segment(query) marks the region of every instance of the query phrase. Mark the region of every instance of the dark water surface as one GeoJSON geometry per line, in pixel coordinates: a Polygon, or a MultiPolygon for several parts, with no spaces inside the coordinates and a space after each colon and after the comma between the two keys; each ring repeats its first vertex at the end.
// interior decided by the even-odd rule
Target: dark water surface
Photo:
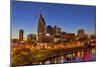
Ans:
{"type": "MultiPolygon", "coordinates": [[[[96,61],[96,50],[97,49],[93,48],[90,50],[84,51],[80,51],[75,53],[64,55],[57,57],[51,58],[45,61],[44,64],[51,64],[62,63],[66,63],[79,62],[83,62],[92,61],[96,61]]],[[[38,63],[41,64],[42,64],[42,62],[38,63]]]]}

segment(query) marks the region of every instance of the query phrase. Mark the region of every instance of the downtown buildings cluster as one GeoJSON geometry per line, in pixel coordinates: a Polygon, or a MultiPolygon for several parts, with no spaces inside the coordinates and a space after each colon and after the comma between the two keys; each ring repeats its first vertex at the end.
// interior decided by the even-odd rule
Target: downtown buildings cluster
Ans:
{"type": "Polygon", "coordinates": [[[18,66],[23,65],[46,64],[61,63],[65,63],[64,60],[64,56],[62,56],[66,54],[66,60],[71,60],[71,55],[74,60],[77,55],[80,59],[80,56],[84,57],[86,57],[84,56],[89,57],[89,53],[90,52],[86,51],[91,49],[95,57],[96,49],[95,51],[96,42],[96,38],[94,34],[89,35],[87,34],[86,33],[84,29],[79,29],[77,32],[77,34],[73,33],[68,33],[64,31],[62,31],[62,30],[59,26],[55,25],[54,26],[50,25],[47,25],[42,14],[40,14],[38,22],[37,30],[37,34],[32,33],[27,35],[27,37],[25,41],[24,34],[24,30],[22,29],[19,30],[19,38],[17,39],[11,39],[11,49],[12,49],[11,53],[12,57],[12,61],[11,62],[13,66],[17,66],[18,64],[18,66]],[[71,54],[69,54],[70,52],[71,54]]]}
{"type": "Polygon", "coordinates": [[[94,34],[88,35],[90,34],[86,34],[84,29],[79,29],[77,32],[77,34],[73,33],[68,33],[64,31],[62,31],[62,30],[59,26],[55,25],[54,26],[50,25],[46,25],[46,23],[43,16],[41,15],[43,14],[40,14],[38,22],[37,30],[37,34],[32,34],[32,33],[28,35],[27,34],[27,38],[28,39],[24,40],[24,30],[22,29],[19,30],[19,39],[11,39],[11,43],[14,44],[20,45],[21,44],[26,44],[34,46],[39,45],[43,45],[52,44],[50,45],[55,44],[65,44],[69,42],[71,43],[78,44],[78,43],[82,44],[83,42],[84,46],[86,44],[90,44],[90,42],[94,42],[95,45],[96,38],[94,34]]]}

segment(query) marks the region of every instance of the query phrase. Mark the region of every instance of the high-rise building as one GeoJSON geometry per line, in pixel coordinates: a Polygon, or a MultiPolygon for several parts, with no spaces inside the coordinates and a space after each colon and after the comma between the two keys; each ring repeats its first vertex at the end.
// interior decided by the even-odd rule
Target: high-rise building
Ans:
{"type": "Polygon", "coordinates": [[[43,43],[46,42],[46,24],[44,19],[41,13],[39,18],[38,25],[38,29],[37,33],[38,35],[38,39],[39,43],[43,43]]]}
{"type": "Polygon", "coordinates": [[[47,34],[52,35],[53,35],[53,29],[51,25],[48,25],[46,30],[47,34]]]}
{"type": "Polygon", "coordinates": [[[53,41],[53,29],[51,25],[48,25],[46,29],[46,40],[48,43],[52,43],[53,41]]]}
{"type": "Polygon", "coordinates": [[[21,29],[19,31],[19,41],[23,41],[24,35],[24,31],[25,30],[21,29]]]}
{"type": "Polygon", "coordinates": [[[53,35],[60,36],[61,36],[61,28],[55,25],[53,28],[53,35]]]}
{"type": "Polygon", "coordinates": [[[80,38],[84,38],[85,36],[85,30],[83,29],[79,29],[78,32],[77,36],[80,38]]]}
{"type": "Polygon", "coordinates": [[[27,42],[30,44],[36,44],[36,34],[29,34],[27,37],[27,42]]]}
{"type": "Polygon", "coordinates": [[[53,42],[57,42],[56,43],[61,41],[61,28],[55,25],[53,28],[53,42]]]}

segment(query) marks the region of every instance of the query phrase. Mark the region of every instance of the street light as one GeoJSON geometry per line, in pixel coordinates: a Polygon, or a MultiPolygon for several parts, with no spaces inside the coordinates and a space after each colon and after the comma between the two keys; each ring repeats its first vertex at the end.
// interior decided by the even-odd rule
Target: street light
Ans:
{"type": "Polygon", "coordinates": [[[50,36],[49,32],[48,34],[47,32],[46,36],[50,36]]]}

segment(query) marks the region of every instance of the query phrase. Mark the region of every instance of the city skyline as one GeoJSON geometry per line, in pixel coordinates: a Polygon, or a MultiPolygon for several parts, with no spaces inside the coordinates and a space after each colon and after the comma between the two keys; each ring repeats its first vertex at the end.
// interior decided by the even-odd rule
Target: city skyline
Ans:
{"type": "Polygon", "coordinates": [[[95,34],[95,30],[96,18],[96,9],[95,11],[96,7],[94,6],[90,6],[74,5],[58,4],[43,3],[35,2],[23,2],[13,1],[12,14],[12,38],[18,38],[18,31],[21,29],[23,29],[25,33],[25,37],[24,35],[25,39],[27,35],[31,33],[35,33],[36,35],[37,31],[37,25],[39,17],[40,12],[40,8],[42,8],[42,11],[41,12],[43,16],[46,23],[46,27],[48,25],[54,26],[55,25],[59,26],[62,30],[63,31],[70,33],[76,33],[78,29],[82,29],[81,28],[86,30],[86,33],[91,33],[95,34]]]}

